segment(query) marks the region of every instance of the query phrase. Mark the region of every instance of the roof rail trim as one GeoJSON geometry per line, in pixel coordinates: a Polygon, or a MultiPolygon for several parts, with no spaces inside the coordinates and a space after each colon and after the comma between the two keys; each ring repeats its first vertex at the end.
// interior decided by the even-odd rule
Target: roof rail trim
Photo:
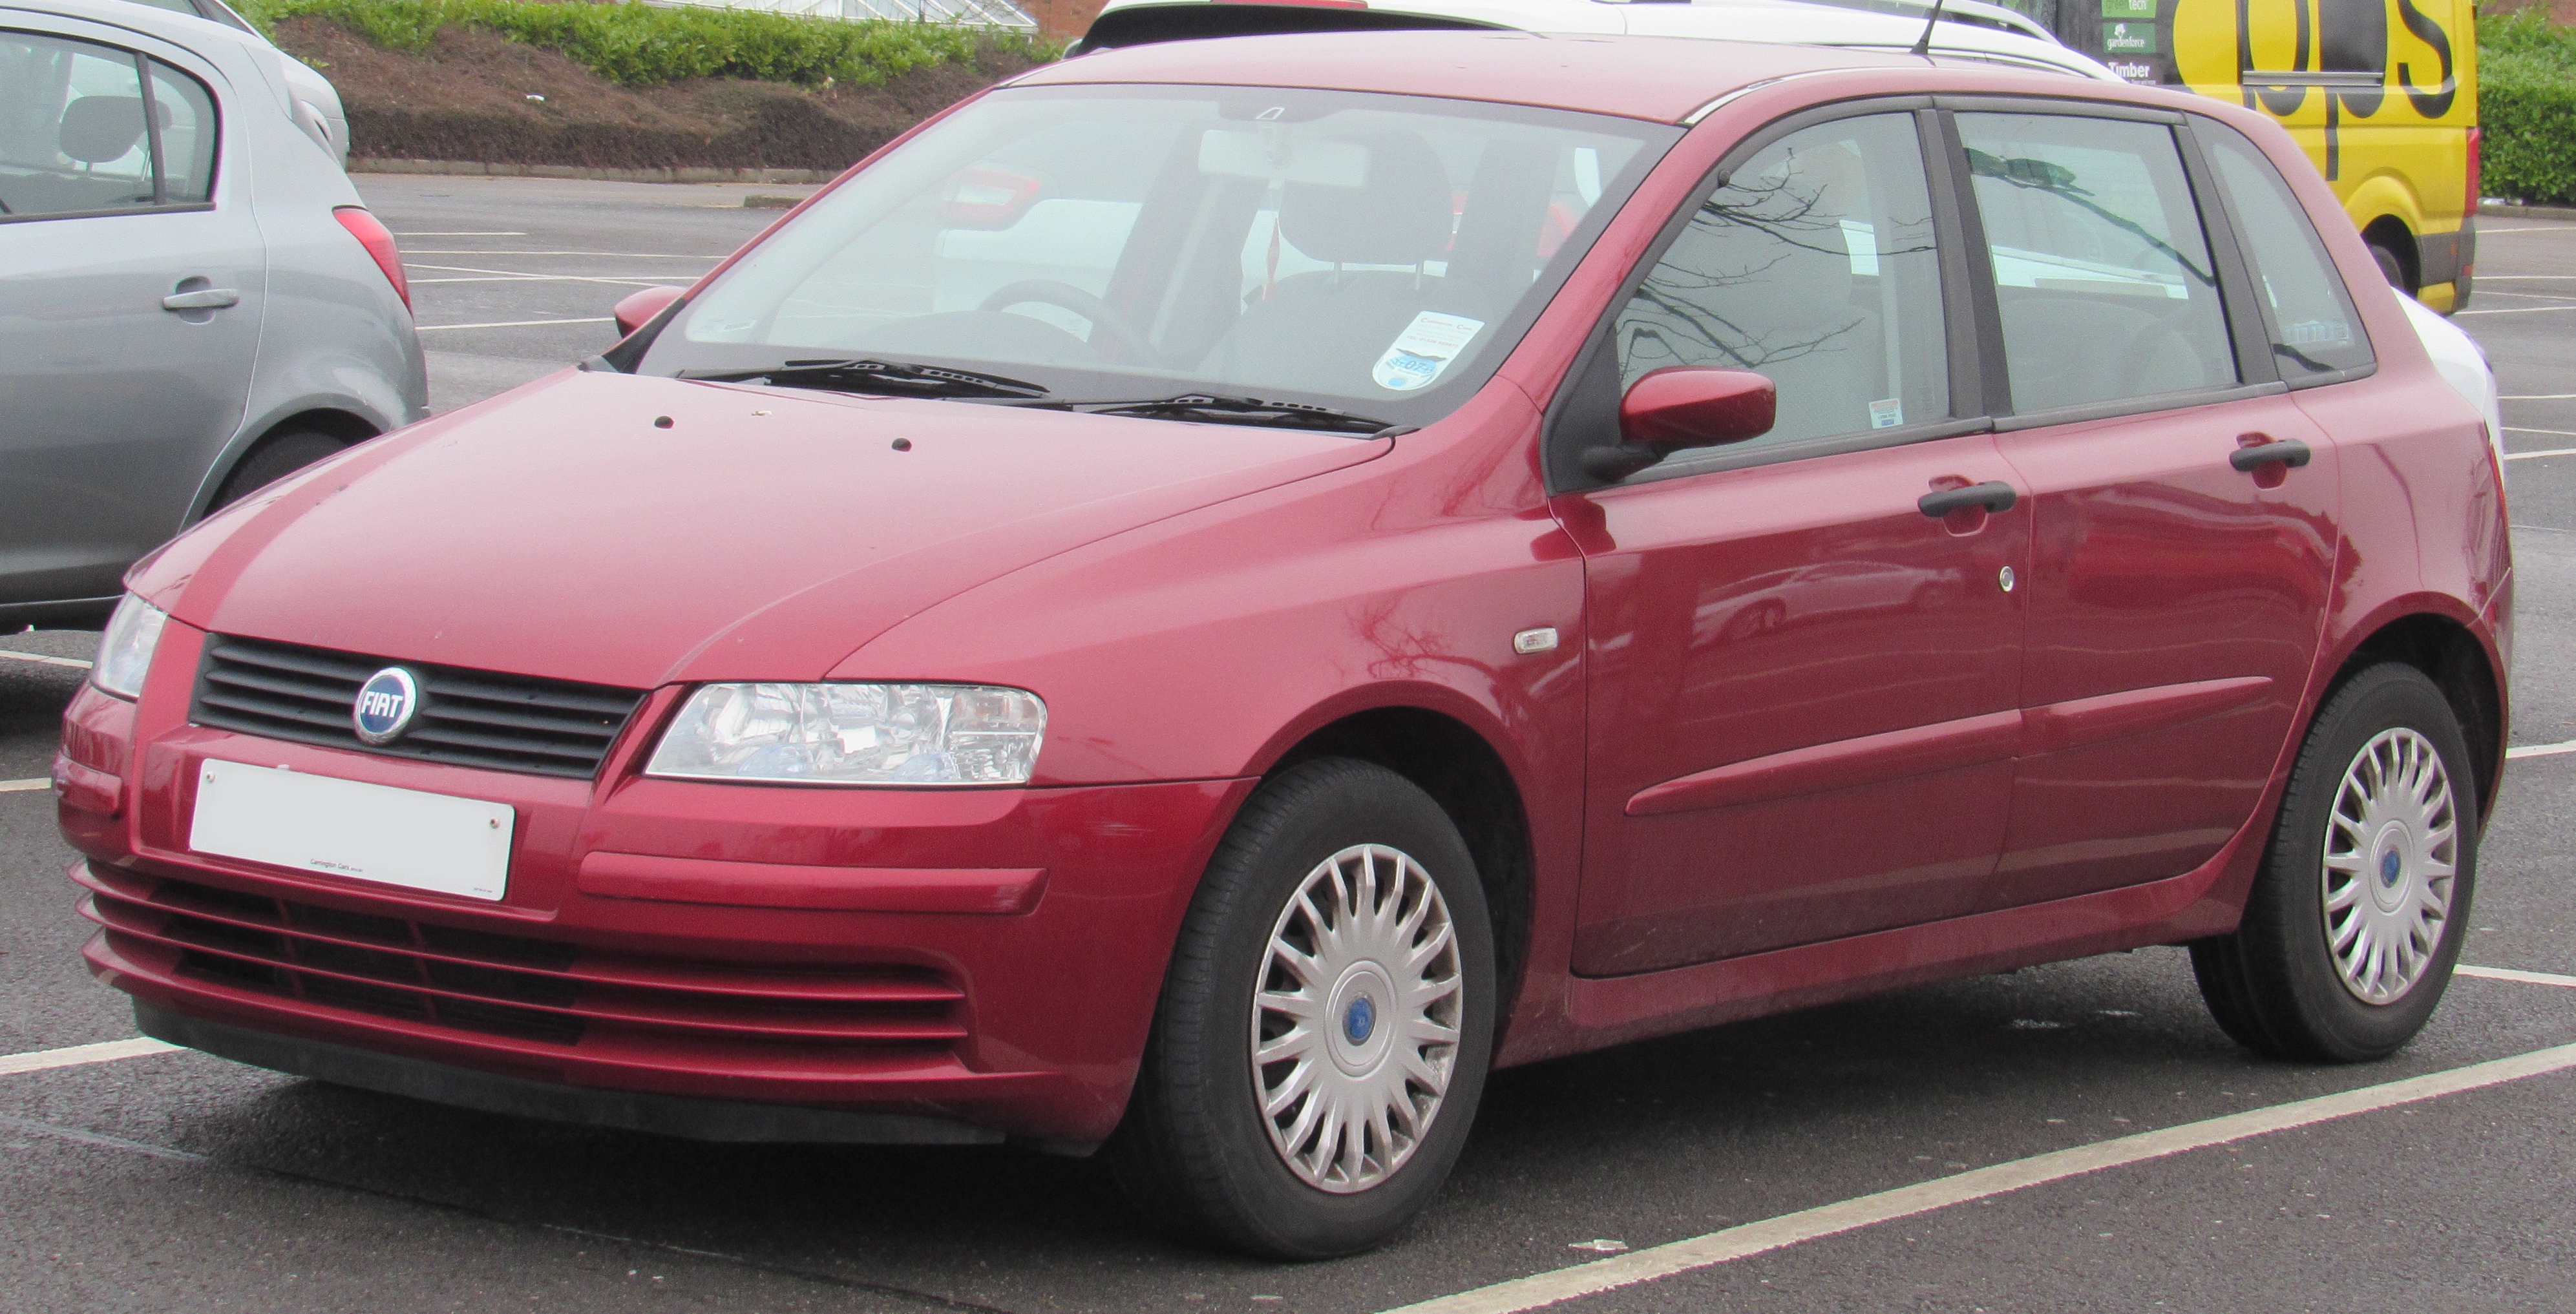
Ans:
{"type": "Polygon", "coordinates": [[[1796,79],[1848,72],[1847,68],[1809,70],[1772,77],[1749,83],[1725,93],[1701,105],[1678,120],[1681,126],[1695,126],[1710,114],[1729,103],[1755,91],[1796,79]]]}

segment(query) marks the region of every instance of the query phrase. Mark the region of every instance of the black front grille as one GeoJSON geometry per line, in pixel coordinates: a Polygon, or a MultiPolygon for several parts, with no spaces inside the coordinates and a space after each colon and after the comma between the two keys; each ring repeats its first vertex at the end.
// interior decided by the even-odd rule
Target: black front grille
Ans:
{"type": "Polygon", "coordinates": [[[634,690],[403,662],[419,682],[423,702],[406,733],[388,745],[366,745],[355,733],[351,711],[360,686],[389,661],[327,650],[224,636],[208,636],[190,716],[196,724],[282,739],[497,770],[582,778],[593,777],[612,742],[645,695],[634,690]]]}

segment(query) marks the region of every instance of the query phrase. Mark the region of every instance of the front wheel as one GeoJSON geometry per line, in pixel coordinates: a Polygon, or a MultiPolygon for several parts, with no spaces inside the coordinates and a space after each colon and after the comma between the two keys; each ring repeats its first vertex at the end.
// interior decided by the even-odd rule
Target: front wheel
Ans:
{"type": "Polygon", "coordinates": [[[2237,932],[2192,945],[2194,971],[2213,1014],[2233,1039],[2262,1054],[2297,1060],[2349,1062],[2382,1058],[2406,1044],[2428,1021],[2448,984],[2469,910],[2474,880],[2478,813],[2465,739],[2446,699],[2422,671],[2392,662],[2364,670],[2337,689],[2318,713],[2293,770],[2271,841],[2237,932]]]}
{"type": "Polygon", "coordinates": [[[1430,796],[1398,774],[1363,761],[1328,759],[1303,763],[1262,785],[1221,844],[1184,924],[1129,1111],[1111,1145],[1113,1170],[1132,1200],[1164,1230],[1278,1259],[1313,1259],[1367,1250],[1396,1233],[1428,1204],[1460,1154],[1488,1072],[1497,999],[1491,930],[1474,863],[1454,826],[1430,796]]]}

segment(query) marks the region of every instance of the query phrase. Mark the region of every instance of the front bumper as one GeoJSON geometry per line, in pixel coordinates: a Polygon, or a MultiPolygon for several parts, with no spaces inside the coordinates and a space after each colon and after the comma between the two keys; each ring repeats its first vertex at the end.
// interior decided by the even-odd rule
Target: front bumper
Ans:
{"type": "MultiPolygon", "coordinates": [[[[1124,1109],[1181,916],[1221,830],[1252,782],[1227,780],[1042,789],[918,791],[747,786],[647,779],[633,774],[634,745],[620,745],[595,783],[479,770],[260,738],[187,724],[183,689],[194,653],[164,651],[140,707],[84,689],[69,708],[56,788],[83,914],[101,927],[84,952],[101,979],[133,995],[148,1022],[254,1063],[395,1090],[310,1056],[362,1053],[398,1061],[367,1071],[412,1073],[402,1092],[492,1108],[506,1087],[512,1110],[633,1126],[579,1110],[629,1107],[608,1096],[798,1109],[833,1117],[733,1120],[725,1126],[806,1127],[787,1138],[846,1139],[871,1126],[917,1141],[934,1122],[964,1141],[1007,1135],[1073,1148],[1105,1139],[1124,1109]],[[506,896],[495,904],[192,852],[187,841],[196,785],[213,759],[505,803],[518,810],[506,896]],[[566,1103],[529,1098],[531,1088],[584,1093],[566,1103]]],[[[195,646],[176,625],[163,645],[195,646]]]]}

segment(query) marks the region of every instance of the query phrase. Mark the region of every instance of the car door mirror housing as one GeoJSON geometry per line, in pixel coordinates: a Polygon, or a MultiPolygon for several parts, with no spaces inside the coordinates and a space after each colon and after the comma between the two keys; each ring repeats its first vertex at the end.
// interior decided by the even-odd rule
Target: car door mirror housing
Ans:
{"type": "Polygon", "coordinates": [[[1582,454],[1585,472],[1604,481],[1616,480],[1646,468],[1681,450],[1724,445],[1749,440],[1770,431],[1776,418],[1776,390],[1771,379],[1751,371],[1679,365],[1650,371],[1628,388],[1620,401],[1619,422],[1623,442],[1616,446],[1595,447],[1582,454]]]}
{"type": "Polygon", "coordinates": [[[631,336],[686,292],[685,288],[674,286],[654,286],[636,291],[615,304],[612,313],[621,336],[631,336]]]}

